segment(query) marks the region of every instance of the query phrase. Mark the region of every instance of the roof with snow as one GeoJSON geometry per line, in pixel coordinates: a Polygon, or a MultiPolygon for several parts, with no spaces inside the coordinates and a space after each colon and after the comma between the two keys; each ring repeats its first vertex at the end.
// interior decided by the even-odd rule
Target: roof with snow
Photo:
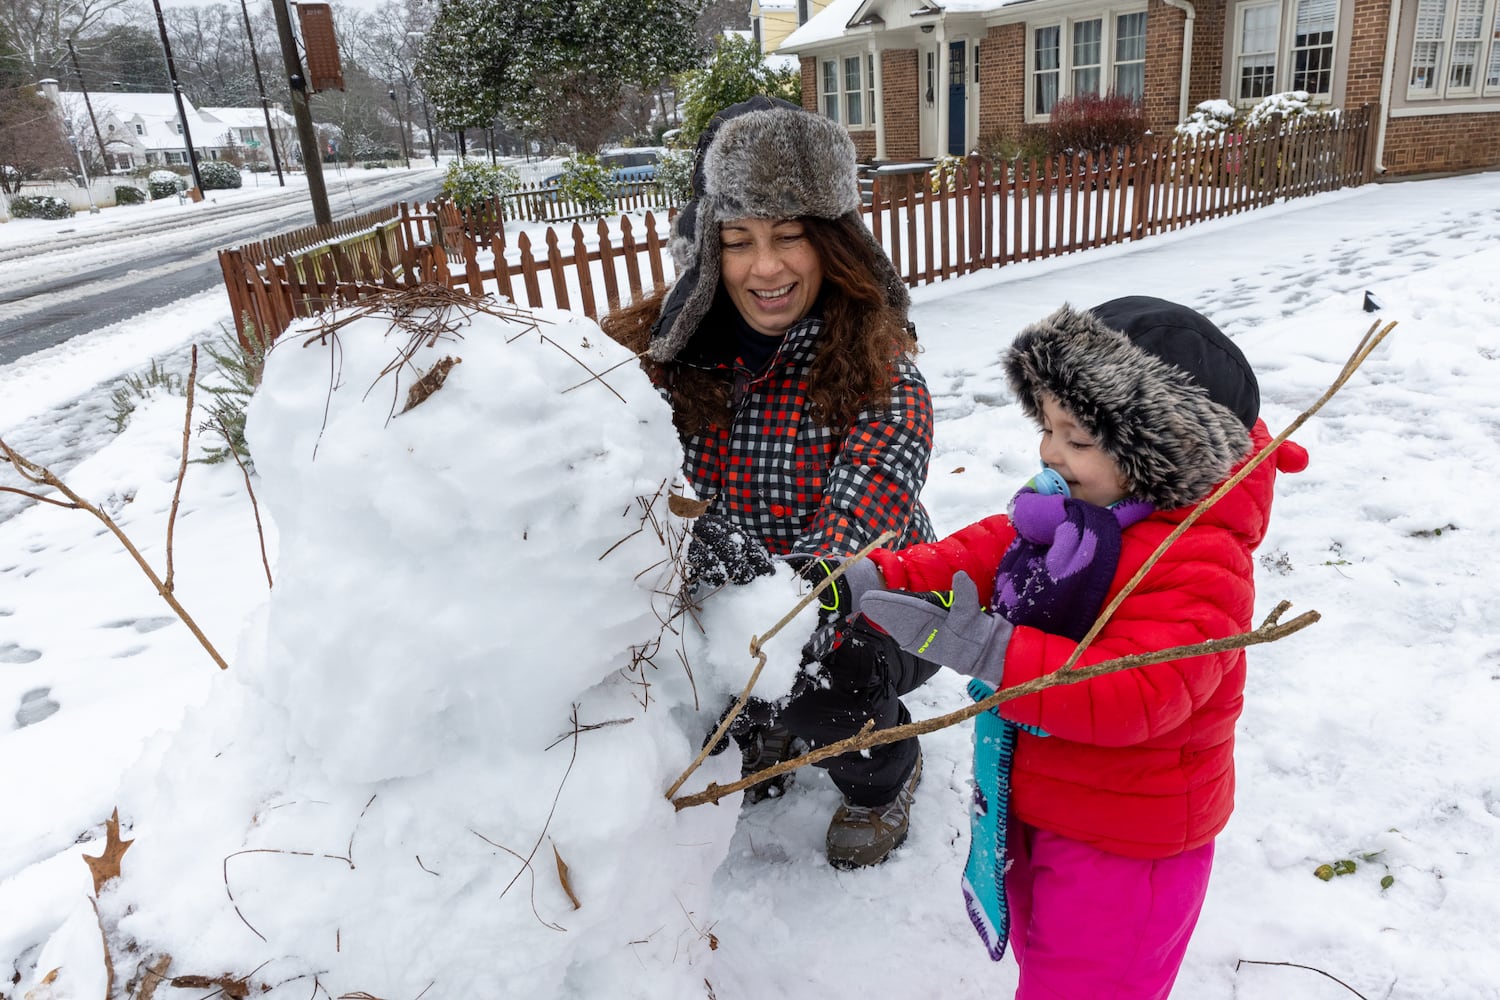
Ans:
{"type": "Polygon", "coordinates": [[[781,53],[796,52],[799,47],[810,47],[836,40],[844,36],[850,26],[871,20],[882,21],[890,28],[898,28],[910,23],[916,23],[915,18],[930,18],[949,13],[973,14],[990,12],[1025,0],[887,0],[834,0],[830,4],[790,34],[777,51],[781,53]]]}
{"type": "MultiPolygon", "coordinates": [[[[265,128],[265,114],[260,107],[206,107],[198,109],[199,115],[226,126],[237,128],[265,128]]],[[[289,127],[294,124],[294,120],[290,115],[278,108],[273,107],[269,109],[273,125],[284,125],[289,127]]]]}

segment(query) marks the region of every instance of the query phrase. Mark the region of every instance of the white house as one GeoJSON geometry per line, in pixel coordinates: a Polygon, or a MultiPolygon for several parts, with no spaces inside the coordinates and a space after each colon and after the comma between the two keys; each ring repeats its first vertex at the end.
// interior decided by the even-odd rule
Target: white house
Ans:
{"type": "MultiPolygon", "coordinates": [[[[208,123],[208,128],[216,130],[216,143],[225,148],[239,147],[247,162],[257,161],[271,164],[271,137],[267,132],[265,111],[257,107],[207,107],[198,109],[198,115],[208,123]]],[[[285,163],[296,143],[295,122],[292,116],[275,107],[268,109],[277,150],[285,163]]],[[[204,142],[199,139],[195,129],[195,142],[204,142]]]]}

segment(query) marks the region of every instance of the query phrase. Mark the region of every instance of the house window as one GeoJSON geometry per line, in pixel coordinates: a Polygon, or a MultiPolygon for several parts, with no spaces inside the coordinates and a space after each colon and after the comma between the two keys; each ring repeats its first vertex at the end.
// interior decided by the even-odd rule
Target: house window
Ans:
{"type": "Polygon", "coordinates": [[[241,129],[239,132],[239,138],[241,142],[246,143],[255,140],[254,129],[241,129]]]}
{"type": "Polygon", "coordinates": [[[1060,40],[1061,30],[1058,25],[1034,29],[1033,60],[1033,112],[1037,115],[1049,115],[1059,96],[1060,58],[1060,40]]]}
{"type": "Polygon", "coordinates": [[[850,127],[865,125],[863,110],[862,60],[857,56],[843,58],[844,72],[845,100],[846,116],[844,121],[850,127]]]}
{"type": "Polygon", "coordinates": [[[1240,101],[1256,101],[1275,92],[1277,38],[1280,7],[1278,2],[1244,7],[1240,12],[1239,51],[1237,62],[1237,96],[1240,101]]]}
{"type": "Polygon", "coordinates": [[[181,135],[183,134],[183,125],[179,122],[174,124],[176,134],[181,135]]]}
{"type": "Polygon", "coordinates": [[[1419,0],[1407,92],[1410,98],[1434,98],[1468,96],[1479,93],[1481,82],[1487,92],[1500,85],[1500,10],[1486,32],[1485,0],[1419,0]],[[1485,48],[1488,33],[1490,49],[1487,62],[1485,48]]]}
{"type": "Polygon", "coordinates": [[[145,132],[143,125],[139,123],[135,123],[133,127],[135,132],[137,136],[144,136],[145,132]]]}
{"type": "Polygon", "coordinates": [[[851,128],[864,128],[873,124],[874,91],[873,54],[860,54],[823,61],[820,75],[823,112],[826,116],[851,128]]]}
{"type": "Polygon", "coordinates": [[[822,90],[824,115],[835,121],[840,121],[839,104],[838,67],[833,60],[827,60],[822,63],[822,90]]]}
{"type": "Polygon", "coordinates": [[[1100,94],[1102,58],[1102,43],[1103,23],[1102,19],[1074,21],[1072,27],[1072,95],[1100,94]]]}
{"type": "Polygon", "coordinates": [[[1331,95],[1336,0],[1303,0],[1297,5],[1291,54],[1292,72],[1291,89],[1305,91],[1312,95],[1331,95]]]}
{"type": "Polygon", "coordinates": [[[1142,10],[1126,12],[1110,11],[1098,16],[1068,20],[1056,25],[1030,25],[1028,120],[1047,117],[1059,99],[1116,93],[1140,102],[1144,94],[1147,14],[1142,10]]]}
{"type": "Polygon", "coordinates": [[[808,0],[798,0],[797,7],[797,22],[799,26],[807,22],[809,15],[809,11],[808,0]]]}
{"type": "Polygon", "coordinates": [[[1121,15],[1116,18],[1115,65],[1113,89],[1116,94],[1129,97],[1138,102],[1143,101],[1147,18],[1144,12],[1121,15]]]}
{"type": "Polygon", "coordinates": [[[1487,93],[1492,88],[1500,89],[1500,6],[1497,6],[1494,23],[1491,34],[1491,48],[1485,80],[1485,88],[1487,93]]]}

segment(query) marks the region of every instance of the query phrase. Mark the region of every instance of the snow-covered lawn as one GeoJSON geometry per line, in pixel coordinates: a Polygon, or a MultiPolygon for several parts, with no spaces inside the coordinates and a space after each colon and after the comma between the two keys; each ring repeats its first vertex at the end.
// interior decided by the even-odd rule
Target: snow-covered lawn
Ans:
{"type": "MultiPolygon", "coordinates": [[[[235,466],[190,466],[175,527],[176,593],[232,665],[221,673],[99,523],[82,513],[37,505],[0,523],[0,919],[1,996],[19,998],[53,967],[64,968],[49,996],[100,995],[99,943],[82,854],[99,855],[112,808],[136,840],[102,909],[180,957],[173,973],[256,975],[277,997],[366,990],[378,996],[801,998],[884,996],[987,1000],[1014,987],[1014,963],[989,963],[965,916],[957,883],[967,849],[967,730],[924,737],[926,764],[908,843],[883,867],[844,873],[826,866],[820,844],[837,795],[820,772],[803,771],[787,796],[737,812],[734,802],[673,813],[660,794],[752,663],[745,646],[786,608],[790,584],[779,579],[710,608],[713,642],[689,641],[698,698],[670,649],[658,657],[646,710],[625,650],[656,633],[640,536],[625,560],[599,554],[639,520],[637,497],[674,465],[659,406],[629,364],[598,381],[558,394],[620,358],[589,321],[552,314],[542,330],[573,359],[527,335],[501,350],[493,324],[421,355],[464,357],[432,400],[387,424],[395,387],[373,381],[383,323],[343,330],[342,386],[329,396],[329,349],[287,341],[257,402],[261,506],[277,588],[268,595],[251,505],[235,466]],[[632,720],[565,739],[574,702],[582,724],[632,720]],[[582,906],[575,911],[557,875],[554,846],[582,906]]],[[[1320,395],[1373,319],[1400,324],[1345,390],[1294,437],[1312,453],[1307,472],[1283,478],[1257,578],[1262,615],[1283,598],[1323,621],[1280,643],[1251,649],[1235,817],[1219,840],[1209,900],[1174,996],[1179,1000],[1500,999],[1500,727],[1500,526],[1488,518],[1500,473],[1500,173],[1338,192],[1119,246],[916,288],[914,311],[939,420],[925,501],[942,534],[999,509],[1036,466],[1036,438],[1007,393],[998,360],[1015,331],[1067,301],[1082,307],[1130,292],[1174,297],[1213,316],[1260,373],[1265,420],[1277,432],[1320,395]],[[1314,870],[1345,859],[1356,869],[1323,882],[1314,870]],[[1374,316],[1360,310],[1367,289],[1384,305],[1374,316]]],[[[0,437],[78,434],[64,408],[113,374],[144,368],[148,352],[180,371],[186,346],[224,317],[205,296],[0,368],[0,437]]],[[[161,571],[183,424],[182,399],[161,396],[66,478],[116,515],[161,571]]],[[[959,679],[944,672],[908,700],[918,718],[965,704],[959,679]]],[[[687,791],[734,770],[728,754],[689,781],[687,791]]]]}

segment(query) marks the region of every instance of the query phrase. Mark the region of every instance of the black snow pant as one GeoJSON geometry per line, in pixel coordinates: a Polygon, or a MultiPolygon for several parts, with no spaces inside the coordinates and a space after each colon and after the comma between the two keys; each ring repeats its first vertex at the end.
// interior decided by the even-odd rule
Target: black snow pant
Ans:
{"type": "MultiPolygon", "coordinates": [[[[780,723],[814,747],[827,745],[856,734],[866,721],[873,718],[877,731],[912,721],[909,711],[899,699],[932,677],[940,666],[904,651],[890,637],[856,616],[843,643],[829,655],[818,683],[800,688],[780,712],[780,723]]],[[[878,806],[892,801],[918,761],[918,740],[913,737],[861,751],[850,752],[819,763],[852,805],[878,806]]]]}

